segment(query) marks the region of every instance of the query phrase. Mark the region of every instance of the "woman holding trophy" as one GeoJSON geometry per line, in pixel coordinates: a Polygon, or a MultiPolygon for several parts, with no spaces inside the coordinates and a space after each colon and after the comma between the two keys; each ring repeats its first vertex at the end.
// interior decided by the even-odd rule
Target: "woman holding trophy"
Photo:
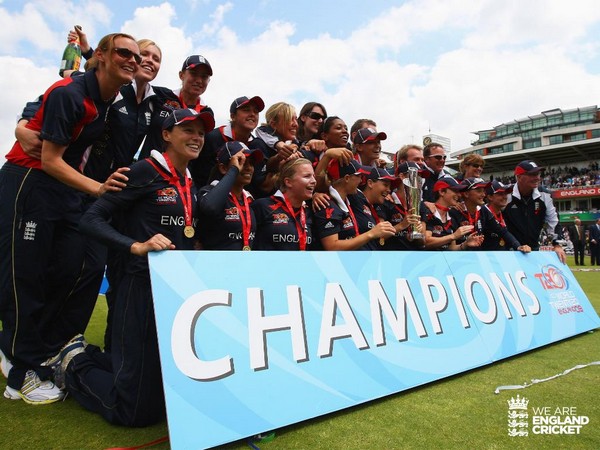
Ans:
{"type": "Polygon", "coordinates": [[[462,250],[479,247],[483,241],[483,235],[474,233],[474,225],[468,225],[456,226],[452,220],[449,212],[451,207],[456,207],[459,203],[459,192],[467,187],[458,183],[453,177],[447,175],[442,177],[434,184],[433,189],[435,204],[434,211],[429,211],[426,215],[426,235],[425,248],[429,250],[462,250]],[[461,244],[456,243],[462,240],[461,244]]]}
{"type": "Polygon", "coordinates": [[[396,170],[396,175],[399,181],[398,186],[391,194],[391,201],[386,199],[381,206],[384,215],[396,229],[396,235],[386,241],[384,250],[422,250],[425,243],[425,223],[420,219],[426,215],[427,209],[422,201],[421,189],[422,181],[421,175],[425,172],[416,162],[404,162],[397,165],[396,170]]]}

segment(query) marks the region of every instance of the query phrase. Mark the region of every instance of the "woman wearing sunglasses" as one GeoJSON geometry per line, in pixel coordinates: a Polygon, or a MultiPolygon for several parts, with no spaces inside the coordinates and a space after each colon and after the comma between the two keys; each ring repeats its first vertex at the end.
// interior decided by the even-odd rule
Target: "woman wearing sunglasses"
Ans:
{"type": "Polygon", "coordinates": [[[54,355],[65,342],[65,334],[87,324],[75,323],[68,307],[79,302],[79,298],[74,296],[78,289],[84,265],[86,242],[78,231],[78,223],[83,211],[86,195],[97,197],[108,191],[121,189],[128,178],[121,172],[113,173],[108,179],[99,181],[86,175],[82,169],[89,156],[87,150],[104,132],[107,113],[120,87],[131,82],[138,69],[139,46],[131,36],[119,32],[103,37],[90,62],[91,69],[81,76],[61,80],[53,84],[44,94],[41,107],[26,126],[39,133],[42,140],[41,160],[26,154],[18,141],[14,144],[0,173],[0,270],[4,275],[0,281],[0,307],[3,330],[0,341],[1,350],[14,364],[9,374],[5,396],[32,404],[54,403],[64,396],[48,379],[52,370],[43,364],[47,358],[54,355]],[[131,57],[124,57],[118,49],[129,50],[131,57]]]}
{"type": "Polygon", "coordinates": [[[327,117],[327,113],[325,108],[321,103],[313,102],[308,102],[300,110],[298,121],[298,132],[297,137],[301,143],[308,143],[312,140],[321,140],[319,135],[324,121],[327,117]]]}
{"type": "Polygon", "coordinates": [[[456,178],[457,180],[461,181],[468,178],[480,178],[484,168],[485,164],[483,157],[477,154],[469,154],[462,160],[459,167],[460,171],[456,178]]]}
{"type": "MultiPolygon", "coordinates": [[[[133,82],[122,86],[119,91],[108,112],[107,123],[101,136],[92,146],[86,163],[82,168],[84,174],[93,179],[103,181],[115,170],[129,166],[134,160],[135,155],[144,141],[144,148],[141,152],[148,154],[153,149],[162,149],[162,124],[165,118],[174,107],[179,107],[178,97],[169,89],[149,84],[157,77],[162,61],[162,52],[155,42],[147,39],[137,41],[140,51],[139,55],[127,48],[116,47],[112,49],[119,58],[126,60],[134,59],[138,66],[133,82]]],[[[107,328],[105,335],[105,347],[110,350],[110,326],[112,318],[112,301],[119,271],[119,258],[112,252],[107,258],[105,246],[93,241],[88,241],[87,258],[85,266],[86,275],[81,279],[89,281],[89,288],[85,287],[85,292],[78,295],[80,305],[95,304],[106,261],[106,274],[110,287],[106,293],[108,308],[107,328]]],[[[84,57],[91,58],[94,54],[86,35],[79,27],[69,32],[68,41],[79,40],[84,57]]],[[[76,321],[85,327],[92,311],[92,307],[81,307],[76,321]]],[[[24,128],[18,136],[21,141],[23,135],[35,131],[24,128]]],[[[84,73],[65,71],[65,76],[79,76],[84,73]]],[[[93,202],[94,198],[89,196],[87,204],[93,202]]],[[[84,282],[80,286],[88,286],[84,282]]],[[[91,65],[87,62],[86,69],[91,65]]]]}
{"type": "Polygon", "coordinates": [[[309,102],[304,105],[300,111],[298,122],[298,131],[297,135],[298,139],[301,143],[301,149],[304,157],[311,160],[315,166],[320,156],[327,148],[325,143],[320,135],[324,122],[328,116],[325,108],[322,104],[315,102],[309,102]]]}

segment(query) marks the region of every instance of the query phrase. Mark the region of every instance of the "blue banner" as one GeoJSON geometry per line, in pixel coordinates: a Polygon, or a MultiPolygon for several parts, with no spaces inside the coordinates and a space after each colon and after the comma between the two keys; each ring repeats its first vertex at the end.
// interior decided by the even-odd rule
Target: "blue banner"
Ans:
{"type": "Polygon", "coordinates": [[[151,276],[171,444],[173,449],[210,447],[274,429],[421,385],[600,327],[600,319],[568,267],[560,263],[553,252],[536,252],[526,255],[514,252],[197,252],[170,251],[150,254],[151,276]]]}

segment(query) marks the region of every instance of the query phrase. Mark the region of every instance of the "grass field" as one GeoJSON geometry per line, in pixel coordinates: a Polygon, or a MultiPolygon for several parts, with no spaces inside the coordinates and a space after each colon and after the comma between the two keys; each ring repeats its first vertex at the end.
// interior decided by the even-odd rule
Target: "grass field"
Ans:
{"type": "MultiPolygon", "coordinates": [[[[597,330],[437,382],[336,413],[277,430],[274,441],[256,444],[262,449],[508,449],[600,449],[600,365],[573,371],[568,375],[518,391],[504,391],[494,395],[496,386],[518,384],[555,375],[574,366],[600,360],[600,330],[597,330]],[[531,406],[576,407],[578,415],[589,416],[590,422],[579,435],[533,435],[517,438],[507,436],[507,400],[517,394],[528,397],[531,406]]],[[[140,445],[167,435],[166,423],[143,429],[130,429],[108,425],[98,416],[83,409],[72,398],[58,404],[32,407],[20,401],[11,401],[0,398],[0,449],[99,449],[140,445]]],[[[600,313],[600,272],[576,271],[575,275],[596,310],[600,313]]],[[[100,300],[85,337],[92,343],[101,343],[105,317],[105,304],[100,300]]],[[[221,447],[227,449],[248,449],[248,444],[242,441],[221,447]]],[[[0,376],[0,391],[4,390],[5,380],[0,376]]],[[[151,448],[168,449],[168,444],[161,444],[151,448]]]]}

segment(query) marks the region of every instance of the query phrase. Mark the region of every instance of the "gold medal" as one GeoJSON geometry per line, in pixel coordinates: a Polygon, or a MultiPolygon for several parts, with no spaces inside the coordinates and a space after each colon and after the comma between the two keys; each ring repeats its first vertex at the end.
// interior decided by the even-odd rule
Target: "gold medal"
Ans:
{"type": "Polygon", "coordinates": [[[243,246],[242,250],[245,251],[251,251],[251,247],[247,245],[245,246],[243,246]]]}
{"type": "Polygon", "coordinates": [[[188,225],[184,227],[184,235],[188,238],[193,238],[195,234],[195,231],[193,227],[188,225]]]}

